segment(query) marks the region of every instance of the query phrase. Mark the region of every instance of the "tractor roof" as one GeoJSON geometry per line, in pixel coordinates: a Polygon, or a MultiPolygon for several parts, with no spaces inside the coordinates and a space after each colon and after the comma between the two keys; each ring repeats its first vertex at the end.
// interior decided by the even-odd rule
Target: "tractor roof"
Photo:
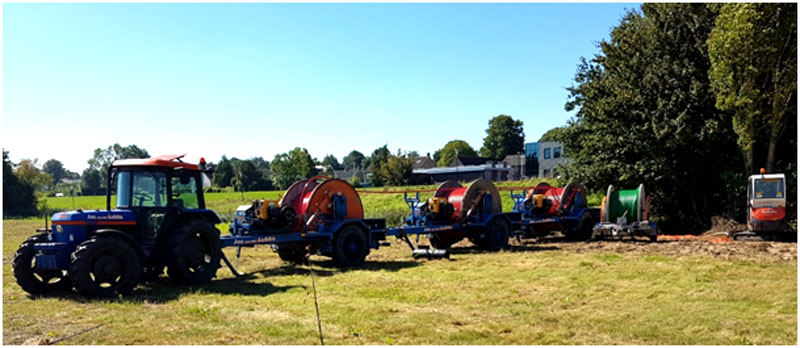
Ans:
{"type": "Polygon", "coordinates": [[[192,170],[200,170],[199,165],[187,163],[180,161],[185,155],[183,155],[165,155],[144,159],[127,159],[117,160],[113,162],[112,167],[132,166],[172,168],[182,168],[192,170]]]}

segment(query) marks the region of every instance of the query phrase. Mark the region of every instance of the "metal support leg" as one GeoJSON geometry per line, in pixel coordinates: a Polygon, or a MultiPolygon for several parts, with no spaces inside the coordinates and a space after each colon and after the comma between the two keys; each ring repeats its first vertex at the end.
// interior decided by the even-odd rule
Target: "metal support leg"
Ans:
{"type": "Polygon", "coordinates": [[[238,276],[243,276],[244,274],[238,271],[237,268],[234,267],[227,258],[224,253],[221,253],[221,258],[229,269],[235,276],[240,277],[238,276]]]}
{"type": "Polygon", "coordinates": [[[238,270],[242,247],[240,246],[237,247],[236,260],[236,269],[238,270]]]}

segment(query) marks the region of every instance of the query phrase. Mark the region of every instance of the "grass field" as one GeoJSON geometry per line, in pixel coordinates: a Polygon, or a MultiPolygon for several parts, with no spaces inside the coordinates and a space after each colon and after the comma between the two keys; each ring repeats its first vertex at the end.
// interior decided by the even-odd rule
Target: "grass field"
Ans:
{"type": "MultiPolygon", "coordinates": [[[[700,254],[629,253],[598,249],[576,251],[574,243],[533,244],[498,253],[479,253],[466,242],[455,246],[451,260],[421,261],[412,259],[408,248],[392,239],[393,245],[371,253],[362,267],[337,270],[326,257],[313,257],[325,344],[797,344],[797,261],[748,259],[722,259],[700,254]]],[[[244,250],[241,269],[248,275],[235,279],[227,269],[220,269],[215,280],[200,287],[175,286],[165,279],[140,285],[131,296],[117,300],[89,301],[72,292],[46,297],[31,297],[16,285],[10,262],[18,245],[44,223],[39,219],[12,219],[3,221],[3,344],[37,344],[63,338],[101,324],[101,327],[65,340],[64,344],[319,344],[309,268],[284,264],[266,245],[244,250]]],[[[401,194],[362,194],[363,204],[368,217],[388,217],[390,224],[398,224],[408,212],[401,194]]],[[[245,193],[207,193],[208,207],[228,217],[237,206],[257,198],[278,198],[278,191],[245,193]]],[[[105,208],[104,197],[76,197],[76,208],[105,208]]],[[[72,208],[71,197],[47,198],[47,207],[58,210],[72,208]]],[[[513,205],[507,191],[501,191],[505,211],[513,205]]],[[[536,184],[514,182],[499,185],[509,187],[536,184]]],[[[232,260],[234,250],[224,250],[232,260]]],[[[225,233],[226,224],[217,226],[225,233]]]]}
{"type": "MultiPolygon", "coordinates": [[[[325,344],[796,344],[797,268],[793,262],[759,262],[692,256],[639,255],[603,252],[575,253],[553,244],[533,245],[499,253],[479,253],[468,247],[455,248],[452,260],[414,261],[408,249],[398,243],[371,253],[363,267],[338,270],[324,257],[313,257],[325,344]]],[[[175,286],[164,280],[139,286],[129,298],[90,302],[73,293],[37,298],[30,297],[16,285],[10,265],[14,250],[41,222],[37,220],[4,220],[3,225],[3,344],[44,343],[99,325],[104,326],[66,340],[65,344],[318,344],[311,280],[306,267],[285,265],[265,246],[245,250],[241,268],[248,275],[237,280],[224,268],[210,284],[194,287],[175,286]]]]}

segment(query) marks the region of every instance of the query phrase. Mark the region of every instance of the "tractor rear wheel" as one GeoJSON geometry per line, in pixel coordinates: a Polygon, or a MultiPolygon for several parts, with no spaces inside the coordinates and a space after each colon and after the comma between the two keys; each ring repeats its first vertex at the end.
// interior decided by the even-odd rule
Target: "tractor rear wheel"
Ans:
{"type": "Polygon", "coordinates": [[[63,271],[57,270],[50,270],[36,269],[34,244],[38,242],[46,242],[46,235],[40,234],[31,237],[21,244],[14,256],[12,262],[14,275],[18,284],[25,291],[32,294],[40,294],[58,291],[66,291],[70,290],[72,286],[67,276],[65,276],[63,271]]]}
{"type": "Polygon", "coordinates": [[[130,294],[140,280],[142,270],[139,258],[133,248],[125,241],[110,237],[96,237],[81,243],[72,254],[72,261],[70,273],[70,277],[75,288],[82,296],[89,298],[106,298],[130,294]]]}
{"type": "Polygon", "coordinates": [[[172,253],[168,262],[167,271],[169,278],[179,283],[191,285],[205,283],[211,280],[220,266],[221,255],[220,232],[210,223],[203,220],[192,220],[184,223],[178,227],[174,234],[169,240],[169,249],[172,253]]]}
{"type": "Polygon", "coordinates": [[[481,240],[479,245],[483,250],[490,251],[498,251],[506,247],[507,247],[511,228],[508,221],[500,217],[495,217],[488,222],[485,231],[485,235],[481,240]]]}
{"type": "Polygon", "coordinates": [[[595,222],[590,212],[586,211],[581,216],[579,220],[575,230],[569,231],[565,231],[565,235],[568,240],[577,241],[586,241],[590,239],[592,235],[592,232],[595,222]]]}
{"type": "Polygon", "coordinates": [[[369,251],[368,239],[366,233],[360,228],[356,226],[351,225],[343,227],[337,234],[334,241],[333,259],[339,266],[356,266],[363,263],[369,251]]]}

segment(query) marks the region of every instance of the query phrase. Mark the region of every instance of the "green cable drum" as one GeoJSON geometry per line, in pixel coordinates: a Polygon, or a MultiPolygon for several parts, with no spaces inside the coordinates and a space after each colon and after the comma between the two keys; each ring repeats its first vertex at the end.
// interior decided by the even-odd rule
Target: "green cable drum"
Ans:
{"type": "Polygon", "coordinates": [[[624,190],[616,191],[613,185],[609,185],[608,191],[603,203],[603,211],[602,216],[603,222],[607,222],[616,223],[617,219],[625,215],[628,223],[642,221],[646,219],[647,211],[646,213],[647,206],[644,185],[640,184],[638,188],[633,190],[624,190]]]}

